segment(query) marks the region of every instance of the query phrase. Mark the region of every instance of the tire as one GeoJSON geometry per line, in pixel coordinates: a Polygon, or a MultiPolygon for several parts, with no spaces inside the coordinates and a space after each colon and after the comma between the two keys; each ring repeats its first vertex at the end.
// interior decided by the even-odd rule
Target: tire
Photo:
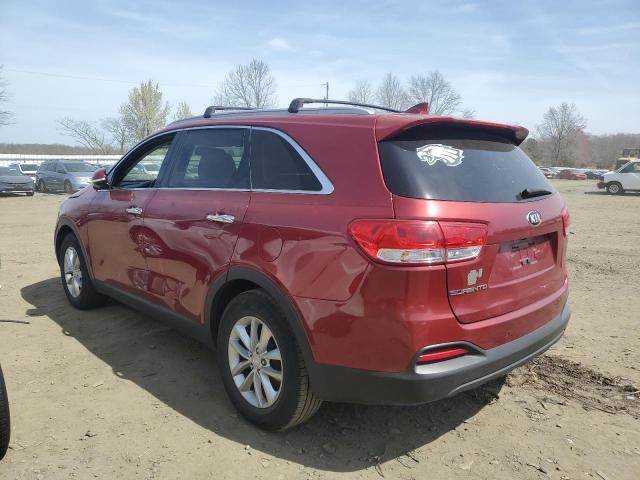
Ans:
{"type": "Polygon", "coordinates": [[[97,307],[105,303],[106,297],[96,291],[88,271],[81,247],[76,237],[72,234],[68,234],[64,239],[61,244],[59,255],[60,260],[59,264],[63,289],[71,305],[78,309],[89,309],[97,307]],[[69,258],[66,257],[69,252],[69,258]]]}
{"type": "Polygon", "coordinates": [[[620,195],[624,193],[622,186],[619,182],[611,182],[607,184],[606,189],[609,194],[616,195],[620,195]]]}
{"type": "Polygon", "coordinates": [[[34,196],[34,192],[29,192],[25,195],[30,196],[34,196]]]}
{"type": "Polygon", "coordinates": [[[8,398],[2,370],[0,367],[0,461],[5,455],[9,446],[10,436],[10,415],[8,398]]]}
{"type": "Polygon", "coordinates": [[[284,430],[306,421],[314,415],[322,403],[311,391],[309,378],[300,348],[283,314],[274,300],[262,290],[250,290],[240,294],[231,301],[223,313],[217,336],[217,355],[224,387],[231,401],[243,417],[260,428],[271,431],[284,430]],[[230,346],[234,342],[248,353],[238,336],[236,326],[245,329],[244,322],[251,322],[246,325],[245,333],[248,339],[254,321],[246,318],[256,319],[259,323],[257,339],[265,332],[265,326],[273,339],[264,348],[263,355],[269,355],[269,360],[256,361],[256,350],[252,349],[251,360],[247,361],[239,354],[237,349],[230,346]],[[267,387],[258,385],[249,380],[258,370],[260,382],[267,381],[271,387],[271,396],[277,391],[275,398],[269,401],[267,387]],[[235,378],[231,371],[232,365],[237,366],[241,361],[247,364],[244,370],[237,371],[235,378]],[[248,380],[249,389],[241,393],[236,381],[241,383],[243,379],[248,380]],[[271,376],[275,373],[281,372],[281,382],[271,376]],[[277,350],[281,360],[275,359],[277,350]],[[262,405],[255,405],[260,402],[262,396],[262,405]]]}
{"type": "Polygon", "coordinates": [[[65,181],[64,184],[64,192],[68,194],[69,194],[73,193],[73,189],[71,184],[69,181],[65,181]]]}
{"type": "Polygon", "coordinates": [[[48,190],[43,180],[39,180],[37,184],[37,190],[44,193],[48,192],[48,190]]]}

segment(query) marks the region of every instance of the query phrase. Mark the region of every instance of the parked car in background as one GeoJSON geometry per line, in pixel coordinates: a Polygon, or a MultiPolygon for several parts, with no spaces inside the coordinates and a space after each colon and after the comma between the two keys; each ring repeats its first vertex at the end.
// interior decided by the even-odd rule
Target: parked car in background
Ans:
{"type": "Polygon", "coordinates": [[[566,253],[569,217],[564,200],[519,147],[529,132],[522,127],[426,115],[423,107],[393,114],[373,114],[366,108],[302,108],[305,103],[333,103],[328,100],[294,99],[288,109],[220,113],[179,121],[143,140],[120,160],[108,174],[99,169],[90,187],[61,204],[54,237],[62,287],[71,305],[80,309],[97,307],[109,296],[177,325],[209,345],[216,345],[221,379],[230,400],[246,419],[268,430],[287,429],[310,418],[324,401],[414,405],[449,397],[499,377],[541,354],[561,337],[569,319],[566,253]]]}
{"type": "Polygon", "coordinates": [[[42,163],[36,174],[36,186],[37,190],[42,192],[57,191],[63,191],[67,193],[73,193],[89,185],[92,175],[98,168],[96,165],[85,162],[64,160],[53,160],[42,163]]]}
{"type": "Polygon", "coordinates": [[[585,172],[585,174],[587,177],[587,179],[602,179],[603,174],[607,172],[606,171],[596,170],[590,170],[585,172]]]}
{"type": "Polygon", "coordinates": [[[555,178],[559,179],[576,180],[586,180],[587,176],[583,173],[575,171],[568,169],[566,169],[561,171],[557,174],[555,178]]]}
{"type": "Polygon", "coordinates": [[[543,167],[539,168],[545,177],[546,178],[555,178],[556,174],[554,171],[549,168],[543,167]]]}
{"type": "Polygon", "coordinates": [[[626,191],[640,191],[640,160],[636,160],[628,163],[616,171],[614,172],[608,172],[604,174],[602,180],[597,185],[599,189],[606,189],[609,194],[622,194],[626,191]]]}
{"type": "Polygon", "coordinates": [[[14,163],[9,166],[16,169],[21,173],[30,177],[35,178],[35,175],[39,166],[38,164],[34,163],[14,163]]]}
{"type": "Polygon", "coordinates": [[[10,441],[10,418],[9,403],[2,369],[0,366],[0,460],[5,457],[10,441]]]}
{"type": "Polygon", "coordinates": [[[28,196],[34,196],[34,181],[31,177],[24,175],[17,169],[13,167],[4,167],[0,166],[0,193],[24,193],[28,196]]]}

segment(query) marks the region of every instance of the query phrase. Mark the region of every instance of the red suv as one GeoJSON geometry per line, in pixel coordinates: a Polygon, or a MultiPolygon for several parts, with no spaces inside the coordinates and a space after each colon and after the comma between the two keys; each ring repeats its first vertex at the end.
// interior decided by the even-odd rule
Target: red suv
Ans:
{"type": "Polygon", "coordinates": [[[367,106],[302,108],[311,99],[295,99],[287,110],[217,112],[210,106],[203,116],[174,123],[139,143],[106,174],[103,169],[94,174],[93,185],[69,197],[61,206],[55,233],[55,246],[65,293],[73,307],[91,309],[110,297],[168,321],[217,349],[220,373],[230,399],[246,418],[265,429],[285,429],[311,418],[323,400],[377,404],[418,404],[449,397],[499,376],[541,354],[561,337],[569,318],[566,255],[568,216],[564,201],[518,146],[529,132],[522,127],[426,115],[421,106],[405,112],[375,112],[367,106]]]}

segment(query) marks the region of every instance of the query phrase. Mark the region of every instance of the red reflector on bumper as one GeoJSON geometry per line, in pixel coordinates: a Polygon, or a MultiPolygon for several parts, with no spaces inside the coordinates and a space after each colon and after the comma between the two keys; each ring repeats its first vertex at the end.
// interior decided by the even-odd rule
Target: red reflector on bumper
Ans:
{"type": "Polygon", "coordinates": [[[451,348],[441,349],[424,353],[420,355],[417,360],[417,363],[420,364],[428,363],[438,361],[445,360],[458,357],[466,354],[470,352],[465,348],[457,347],[451,348]]]}

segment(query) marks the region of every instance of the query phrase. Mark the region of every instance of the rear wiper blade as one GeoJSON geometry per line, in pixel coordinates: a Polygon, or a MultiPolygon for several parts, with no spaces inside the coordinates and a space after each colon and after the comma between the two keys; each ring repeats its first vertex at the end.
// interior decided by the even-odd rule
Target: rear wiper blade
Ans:
{"type": "Polygon", "coordinates": [[[525,199],[548,195],[552,194],[553,192],[544,189],[534,190],[525,189],[517,195],[521,199],[525,199]]]}

